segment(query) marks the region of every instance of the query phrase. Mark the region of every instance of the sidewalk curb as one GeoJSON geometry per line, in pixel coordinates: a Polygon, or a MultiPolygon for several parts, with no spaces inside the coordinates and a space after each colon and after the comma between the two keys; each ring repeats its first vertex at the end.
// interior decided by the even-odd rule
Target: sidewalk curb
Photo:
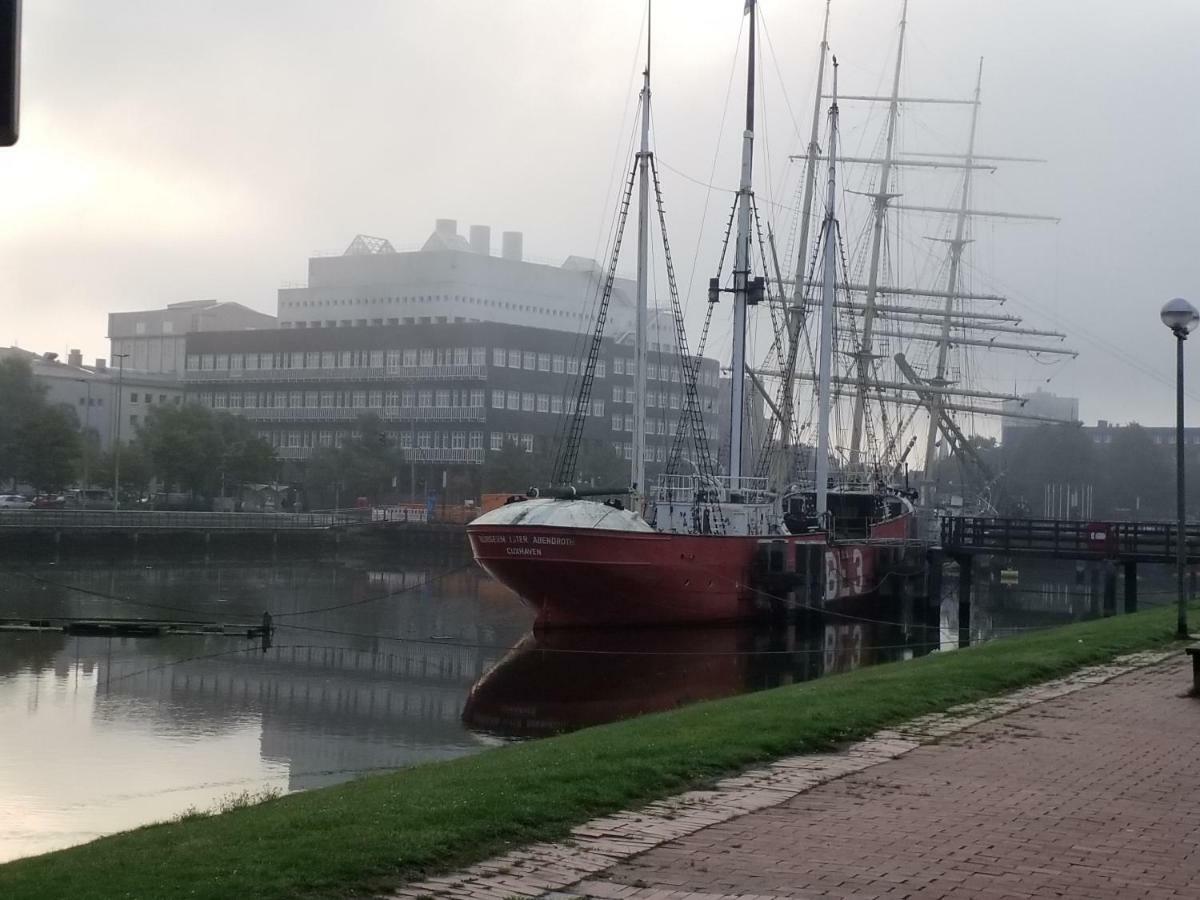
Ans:
{"type": "MultiPolygon", "coordinates": [[[[579,896],[568,889],[619,863],[668,842],[749,813],[779,805],[815,787],[884,763],[991,719],[1075,693],[1180,655],[1178,648],[1123,655],[1105,664],[1082,668],[1066,676],[1012,692],[914,719],[894,728],[882,730],[840,752],[791,756],[720,780],[709,790],[695,790],[653,802],[641,808],[595,819],[574,828],[571,840],[535,844],[489,859],[452,874],[409,884],[383,897],[395,900],[422,898],[452,898],[456,900],[506,900],[514,897],[579,896]]],[[[614,898],[636,890],[618,885],[587,885],[607,892],[594,895],[614,898]]]]}

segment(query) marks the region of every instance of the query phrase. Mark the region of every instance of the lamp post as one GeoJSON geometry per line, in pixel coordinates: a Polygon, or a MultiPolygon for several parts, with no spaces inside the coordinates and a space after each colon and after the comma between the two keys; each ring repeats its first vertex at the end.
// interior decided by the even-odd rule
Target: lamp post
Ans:
{"type": "Polygon", "coordinates": [[[1185,463],[1184,440],[1184,366],[1183,345],[1189,334],[1200,322],[1200,314],[1194,306],[1183,298],[1174,298],[1165,304],[1160,313],[1161,320],[1173,333],[1177,341],[1176,424],[1177,512],[1177,639],[1188,639],[1188,631],[1185,587],[1186,547],[1185,463]]]}
{"type": "Polygon", "coordinates": [[[91,379],[78,378],[74,381],[85,384],[87,393],[86,400],[82,455],[83,469],[82,477],[84,490],[90,487],[89,472],[90,444],[90,412],[92,404],[91,389],[91,379]]]}
{"type": "Polygon", "coordinates": [[[114,459],[114,511],[118,511],[120,507],[119,491],[120,487],[120,458],[123,376],[124,361],[130,354],[114,354],[113,358],[118,360],[118,371],[117,392],[115,438],[113,447],[114,459]]]}

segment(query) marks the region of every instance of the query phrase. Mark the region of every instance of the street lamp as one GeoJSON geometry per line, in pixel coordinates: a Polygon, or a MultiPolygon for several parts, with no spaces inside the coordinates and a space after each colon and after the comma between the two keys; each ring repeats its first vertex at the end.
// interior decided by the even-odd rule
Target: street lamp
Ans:
{"type": "Polygon", "coordinates": [[[120,487],[120,458],[123,376],[124,361],[130,354],[113,354],[113,358],[118,360],[118,370],[117,393],[115,439],[113,448],[114,458],[114,511],[118,511],[120,507],[119,491],[120,487]]]}
{"type": "Polygon", "coordinates": [[[1164,305],[1160,313],[1161,320],[1172,332],[1177,340],[1176,443],[1177,493],[1177,639],[1188,639],[1188,632],[1185,588],[1186,544],[1185,471],[1184,438],[1184,366],[1183,345],[1189,334],[1200,322],[1200,314],[1194,306],[1183,298],[1174,298],[1164,305]]]}

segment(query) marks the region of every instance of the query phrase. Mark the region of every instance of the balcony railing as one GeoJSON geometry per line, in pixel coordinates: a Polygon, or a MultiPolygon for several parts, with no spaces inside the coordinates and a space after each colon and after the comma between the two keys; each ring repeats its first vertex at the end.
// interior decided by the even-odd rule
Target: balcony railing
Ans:
{"type": "Polygon", "coordinates": [[[289,422],[352,421],[365,414],[374,414],[386,421],[441,421],[484,422],[486,417],[485,407],[406,407],[387,406],[350,408],[340,407],[263,407],[235,408],[228,411],[256,421],[289,422]]]}
{"type": "Polygon", "coordinates": [[[413,448],[403,450],[405,460],[414,463],[457,463],[482,464],[486,452],[482,449],[421,448],[413,448]]]}
{"type": "Polygon", "coordinates": [[[211,370],[186,370],[182,380],[191,383],[240,383],[385,381],[426,380],[487,380],[487,365],[439,365],[327,368],[302,368],[211,370]]]}

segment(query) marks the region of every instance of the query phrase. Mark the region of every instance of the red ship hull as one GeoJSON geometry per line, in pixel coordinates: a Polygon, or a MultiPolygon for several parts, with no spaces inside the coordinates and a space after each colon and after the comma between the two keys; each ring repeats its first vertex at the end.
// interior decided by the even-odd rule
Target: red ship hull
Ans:
{"type": "MultiPolygon", "coordinates": [[[[467,530],[475,560],[497,580],[517,593],[536,613],[535,627],[620,626],[654,624],[711,624],[741,621],[760,616],[773,598],[754,586],[755,566],[763,544],[824,548],[823,595],[826,601],[873,592],[883,571],[880,562],[884,547],[870,540],[826,546],[826,535],[730,536],[619,531],[555,526],[471,524],[467,530]]],[[[876,526],[871,537],[894,539],[906,536],[906,517],[876,526]]]]}

